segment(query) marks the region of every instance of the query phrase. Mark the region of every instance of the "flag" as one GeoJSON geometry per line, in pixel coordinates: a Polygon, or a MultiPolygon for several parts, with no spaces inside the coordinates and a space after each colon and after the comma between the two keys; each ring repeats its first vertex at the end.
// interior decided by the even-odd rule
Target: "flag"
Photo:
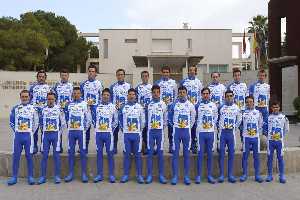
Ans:
{"type": "Polygon", "coordinates": [[[245,33],[245,29],[244,29],[243,42],[243,54],[247,53],[246,52],[246,46],[245,33]]]}
{"type": "Polygon", "coordinates": [[[257,35],[255,31],[253,34],[252,46],[253,52],[256,56],[258,54],[259,48],[257,41],[257,35]]]}

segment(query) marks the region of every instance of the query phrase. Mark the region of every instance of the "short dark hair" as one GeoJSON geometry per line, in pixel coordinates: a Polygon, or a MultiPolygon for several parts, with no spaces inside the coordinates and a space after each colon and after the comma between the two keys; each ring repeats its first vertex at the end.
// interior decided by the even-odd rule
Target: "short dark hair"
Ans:
{"type": "Polygon", "coordinates": [[[93,68],[93,70],[94,68],[97,74],[98,72],[97,67],[94,65],[92,64],[88,66],[88,70],[93,68]]]}
{"type": "Polygon", "coordinates": [[[51,91],[47,93],[47,97],[53,95],[56,99],[56,96],[54,92],[51,91]]]}
{"type": "Polygon", "coordinates": [[[141,74],[141,78],[142,76],[142,75],[146,73],[146,75],[147,73],[149,77],[149,72],[147,71],[142,71],[141,74]]]}
{"type": "Polygon", "coordinates": [[[121,71],[125,74],[124,75],[126,74],[125,70],[121,68],[120,68],[116,70],[116,74],[121,71]]]}
{"type": "Polygon", "coordinates": [[[187,68],[189,69],[194,67],[196,70],[197,73],[197,65],[191,65],[187,68]]]}
{"type": "Polygon", "coordinates": [[[225,96],[225,98],[227,94],[233,94],[233,91],[228,89],[227,91],[226,89],[225,96]]]}
{"type": "Polygon", "coordinates": [[[153,85],[151,89],[152,93],[154,90],[160,90],[160,86],[158,85],[153,85]]]}
{"type": "Polygon", "coordinates": [[[266,71],[264,69],[260,69],[258,72],[258,74],[263,73],[267,75],[266,71]]]}
{"type": "Polygon", "coordinates": [[[21,94],[26,93],[28,93],[30,96],[30,94],[29,90],[25,89],[24,90],[20,90],[22,91],[18,94],[21,96],[21,94]]]}
{"type": "Polygon", "coordinates": [[[209,93],[210,95],[211,92],[209,88],[208,87],[204,87],[201,91],[201,94],[205,91],[207,90],[209,93]]]}
{"type": "Polygon", "coordinates": [[[247,96],[246,95],[245,101],[248,99],[252,99],[254,102],[254,97],[251,95],[247,96]]]}
{"type": "Polygon", "coordinates": [[[63,73],[69,73],[69,70],[66,68],[64,68],[60,70],[60,74],[63,73]]]}
{"type": "Polygon", "coordinates": [[[233,76],[234,74],[239,72],[241,75],[241,70],[237,68],[233,70],[233,76]]]}
{"type": "Polygon", "coordinates": [[[220,78],[220,73],[215,71],[216,72],[212,72],[211,75],[211,79],[212,77],[212,75],[216,73],[216,75],[217,73],[220,78]]]}
{"type": "Polygon", "coordinates": [[[270,102],[270,105],[271,107],[275,105],[279,105],[280,107],[280,102],[278,100],[274,100],[270,102]]]}
{"type": "Polygon", "coordinates": [[[77,90],[81,91],[80,87],[76,86],[74,88],[73,86],[73,91],[77,90]]]}
{"type": "Polygon", "coordinates": [[[45,74],[45,77],[47,77],[46,71],[44,70],[39,70],[36,75],[37,78],[39,74],[45,74]]]}
{"type": "Polygon", "coordinates": [[[134,88],[130,88],[128,91],[128,95],[130,92],[134,92],[136,95],[136,90],[134,88]]]}
{"type": "Polygon", "coordinates": [[[169,66],[164,66],[161,68],[161,72],[165,71],[163,70],[168,70],[170,73],[171,70],[169,66]]]}
{"type": "Polygon", "coordinates": [[[104,88],[102,91],[101,95],[102,93],[102,95],[106,92],[110,93],[110,89],[108,88],[104,88]]]}
{"type": "Polygon", "coordinates": [[[186,87],[182,85],[183,86],[178,87],[178,92],[181,90],[185,90],[187,93],[187,88],[186,87]]]}

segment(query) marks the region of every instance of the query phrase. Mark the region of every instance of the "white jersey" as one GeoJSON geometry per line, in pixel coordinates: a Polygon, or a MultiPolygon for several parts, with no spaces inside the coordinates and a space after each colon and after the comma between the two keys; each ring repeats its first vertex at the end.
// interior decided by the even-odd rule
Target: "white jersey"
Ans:
{"type": "Polygon", "coordinates": [[[61,106],[55,105],[52,107],[47,106],[42,109],[41,120],[40,120],[42,123],[43,132],[55,132],[59,131],[62,123],[62,117],[60,107],[61,106]]]}
{"type": "Polygon", "coordinates": [[[101,93],[103,89],[103,85],[102,85],[101,81],[97,80],[89,81],[91,80],[85,80],[80,86],[82,92],[83,98],[83,100],[87,102],[88,106],[89,105],[95,106],[99,104],[101,97],[101,93]]]}
{"type": "Polygon", "coordinates": [[[69,104],[67,112],[67,119],[68,129],[71,130],[82,130],[86,129],[88,122],[88,116],[87,118],[88,112],[88,106],[86,102],[84,101],[74,101],[69,104]]]}
{"type": "Polygon", "coordinates": [[[101,103],[101,104],[97,106],[95,115],[94,119],[95,129],[96,132],[107,132],[112,133],[113,129],[117,126],[118,120],[118,113],[116,109],[114,104],[110,103],[106,104],[101,103]]]}
{"type": "Polygon", "coordinates": [[[245,99],[248,94],[248,89],[246,83],[240,83],[232,82],[228,87],[232,92],[233,90],[234,98],[234,103],[238,106],[240,110],[245,110],[245,99]]]}
{"type": "Polygon", "coordinates": [[[254,102],[255,106],[262,108],[267,108],[269,107],[270,93],[270,85],[266,83],[264,83],[256,82],[256,83],[250,86],[249,90],[249,94],[254,96],[254,102]]]}
{"type": "Polygon", "coordinates": [[[30,88],[31,102],[33,105],[39,109],[43,108],[47,103],[47,95],[51,90],[50,86],[49,85],[45,83],[45,84],[34,83],[30,88]]]}
{"type": "Polygon", "coordinates": [[[177,85],[175,80],[171,79],[166,80],[160,79],[154,84],[160,86],[160,89],[161,93],[160,97],[166,104],[168,106],[172,104],[174,102],[177,95],[177,85]]]}
{"type": "Polygon", "coordinates": [[[236,104],[229,105],[223,104],[225,105],[222,105],[219,111],[219,130],[227,129],[228,130],[236,130],[239,126],[241,122],[242,118],[242,116],[240,110],[236,104]]]}
{"type": "Polygon", "coordinates": [[[187,89],[187,96],[189,101],[195,105],[201,100],[201,91],[203,87],[202,83],[201,82],[198,78],[191,79],[189,78],[185,78],[181,83],[181,85],[185,86],[187,89]]]}
{"type": "Polygon", "coordinates": [[[123,105],[127,103],[127,97],[128,91],[131,87],[129,83],[125,82],[124,82],[121,84],[117,82],[110,87],[112,103],[116,105],[121,104],[119,105],[123,105]]]}
{"type": "Polygon", "coordinates": [[[73,85],[72,83],[68,82],[62,83],[64,82],[59,82],[55,85],[54,90],[55,94],[56,93],[57,98],[57,102],[63,110],[64,109],[65,109],[68,104],[72,101],[73,85]]]}
{"type": "Polygon", "coordinates": [[[242,117],[242,124],[243,130],[242,128],[243,133],[243,137],[252,138],[258,138],[259,136],[262,132],[263,119],[261,114],[258,110],[254,109],[250,110],[251,109],[246,109],[243,114],[242,117]]]}
{"type": "Polygon", "coordinates": [[[284,115],[281,113],[277,114],[270,114],[268,118],[268,140],[281,141],[283,142],[284,137],[289,131],[289,122],[285,115],[284,115]]]}
{"type": "Polygon", "coordinates": [[[173,127],[178,128],[187,128],[191,129],[195,122],[196,113],[194,105],[189,101],[188,100],[184,102],[177,101],[174,103],[173,104],[171,110],[172,114],[171,119],[173,123],[173,127]]]}
{"type": "Polygon", "coordinates": [[[197,106],[197,110],[196,110],[198,118],[197,119],[197,134],[200,132],[214,132],[218,118],[218,110],[214,102],[208,102],[206,103],[202,102],[198,105],[197,106]]]}
{"type": "Polygon", "coordinates": [[[212,83],[207,87],[210,89],[211,93],[210,92],[211,100],[211,101],[215,103],[218,107],[219,106],[223,104],[224,96],[226,89],[226,87],[222,84],[220,83],[216,84],[212,83]]]}
{"type": "Polygon", "coordinates": [[[141,134],[142,131],[145,125],[145,115],[143,107],[140,104],[136,103],[132,104],[128,103],[121,108],[120,113],[120,125],[123,130],[123,133],[136,133],[141,134]]]}
{"type": "Polygon", "coordinates": [[[148,131],[151,129],[158,129],[162,130],[164,126],[168,125],[167,124],[167,107],[165,103],[161,100],[159,101],[151,101],[147,109],[147,123],[148,131]]]}
{"type": "Polygon", "coordinates": [[[139,84],[136,89],[137,93],[137,95],[138,103],[139,103],[144,107],[149,104],[152,98],[152,94],[151,90],[152,88],[152,84],[148,84],[150,83],[146,84],[139,84]]]}

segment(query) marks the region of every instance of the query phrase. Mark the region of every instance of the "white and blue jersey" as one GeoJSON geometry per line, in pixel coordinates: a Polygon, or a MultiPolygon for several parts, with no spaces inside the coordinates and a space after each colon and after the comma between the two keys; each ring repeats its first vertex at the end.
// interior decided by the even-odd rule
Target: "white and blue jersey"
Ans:
{"type": "Polygon", "coordinates": [[[245,99],[248,94],[248,89],[246,83],[237,82],[233,82],[229,84],[227,88],[228,89],[232,91],[233,91],[234,97],[234,103],[238,106],[241,111],[245,110],[245,99]]]}
{"type": "Polygon", "coordinates": [[[256,83],[252,84],[249,88],[249,95],[252,95],[254,98],[254,105],[259,108],[266,108],[268,109],[270,97],[270,85],[266,83],[262,83],[258,81],[256,83]]]}
{"type": "Polygon", "coordinates": [[[65,110],[68,104],[72,101],[73,85],[73,84],[69,82],[65,82],[59,81],[61,82],[56,83],[53,89],[53,90],[56,95],[56,101],[59,106],[60,104],[61,109],[64,110],[65,110]]]}
{"type": "Polygon", "coordinates": [[[56,132],[60,131],[62,122],[62,117],[60,107],[61,106],[55,105],[53,107],[45,106],[42,110],[40,118],[40,121],[43,132],[56,132]]]}
{"type": "Polygon", "coordinates": [[[117,82],[112,85],[111,85],[110,89],[111,95],[111,99],[112,103],[116,105],[120,105],[120,107],[125,104],[127,103],[127,97],[128,91],[131,87],[131,85],[129,83],[125,82],[117,82]]]}
{"type": "Polygon", "coordinates": [[[289,130],[289,122],[287,118],[284,114],[280,113],[276,114],[270,114],[268,120],[268,141],[281,141],[283,144],[284,137],[289,130]]]}
{"type": "Polygon", "coordinates": [[[162,129],[167,126],[167,107],[165,103],[161,100],[152,100],[149,104],[146,111],[147,113],[146,119],[148,130],[148,132],[152,129],[164,130],[162,129]]]}
{"type": "Polygon", "coordinates": [[[101,98],[101,94],[103,89],[103,85],[102,85],[101,81],[97,80],[87,80],[80,84],[80,88],[82,93],[83,100],[90,106],[97,106],[99,103],[101,98]]]}
{"type": "Polygon", "coordinates": [[[201,91],[203,87],[202,83],[201,82],[198,78],[194,77],[189,77],[181,81],[180,85],[185,86],[187,89],[187,96],[189,101],[195,105],[201,100],[201,91]]]}
{"type": "Polygon", "coordinates": [[[184,128],[191,129],[195,122],[196,114],[195,107],[191,102],[187,100],[183,102],[183,101],[178,100],[172,104],[171,107],[171,113],[169,121],[174,128],[184,128]]]}
{"type": "Polygon", "coordinates": [[[243,137],[246,138],[259,138],[259,136],[262,132],[262,130],[263,120],[262,115],[258,110],[254,109],[246,109],[243,114],[242,117],[242,129],[243,137]]]}
{"type": "Polygon", "coordinates": [[[136,103],[128,102],[120,109],[119,114],[119,123],[120,127],[123,131],[123,133],[136,133],[141,134],[143,127],[144,129],[145,123],[145,115],[143,107],[140,104],[136,103]]]}
{"type": "Polygon", "coordinates": [[[76,100],[69,103],[66,114],[66,123],[68,127],[68,130],[73,131],[77,130],[81,131],[86,130],[89,123],[88,112],[88,106],[86,102],[81,100],[76,100]]]}
{"type": "Polygon", "coordinates": [[[38,114],[36,109],[35,108],[32,104],[21,104],[14,106],[10,114],[10,125],[13,131],[15,132],[24,133],[28,133],[33,134],[36,130],[38,128],[39,120],[38,114]]]}
{"type": "Polygon", "coordinates": [[[29,90],[31,99],[31,104],[32,104],[38,109],[39,113],[43,107],[46,106],[47,102],[47,95],[51,90],[50,86],[47,84],[45,83],[41,84],[36,82],[31,85],[29,90]]]}
{"type": "Polygon", "coordinates": [[[175,80],[171,79],[165,79],[163,78],[157,81],[156,81],[154,85],[156,85],[160,86],[161,96],[160,94],[160,99],[161,99],[165,102],[167,106],[169,106],[175,101],[177,94],[177,85],[175,80]]]}
{"type": "Polygon", "coordinates": [[[236,104],[234,104],[228,105],[224,104],[220,107],[219,111],[219,115],[218,126],[220,131],[224,129],[229,130],[235,131],[240,125],[242,118],[242,116],[240,110],[236,104]]]}
{"type": "Polygon", "coordinates": [[[114,104],[110,103],[102,103],[98,105],[96,109],[92,114],[93,123],[95,128],[95,132],[98,133],[112,133],[112,132],[117,125],[118,121],[118,113],[116,109],[114,104]]]}
{"type": "Polygon", "coordinates": [[[196,133],[203,132],[207,133],[210,132],[214,132],[216,127],[216,125],[218,118],[218,109],[215,103],[207,101],[202,101],[204,102],[199,103],[196,105],[197,121],[196,120],[197,126],[196,133]]]}
{"type": "Polygon", "coordinates": [[[222,105],[224,100],[224,96],[225,94],[226,88],[223,84],[219,83],[211,83],[208,85],[208,89],[209,88],[211,93],[210,94],[211,101],[217,105],[218,106],[222,105]]]}
{"type": "Polygon", "coordinates": [[[140,104],[145,108],[150,102],[152,98],[152,94],[151,90],[152,88],[152,84],[144,84],[143,83],[139,84],[136,88],[137,96],[137,102],[140,104]]]}

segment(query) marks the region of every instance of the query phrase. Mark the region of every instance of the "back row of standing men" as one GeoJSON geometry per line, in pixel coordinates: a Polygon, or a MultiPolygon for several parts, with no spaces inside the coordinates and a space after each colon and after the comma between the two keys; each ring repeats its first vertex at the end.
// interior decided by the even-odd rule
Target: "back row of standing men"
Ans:
{"type": "MultiPolygon", "coordinates": [[[[169,152],[173,154],[174,180],[171,182],[176,184],[178,173],[178,161],[180,140],[183,141],[185,155],[190,147],[190,139],[185,137],[191,134],[191,150],[197,154],[201,141],[197,134],[202,129],[194,125],[196,114],[194,106],[198,108],[205,91],[200,80],[196,78],[197,72],[197,66],[190,66],[188,72],[188,77],[180,82],[178,91],[176,81],[170,78],[170,67],[163,67],[161,71],[163,77],[154,84],[158,86],[160,99],[165,103],[168,116],[165,121],[168,128],[169,148],[169,152]],[[191,127],[191,129],[186,129],[187,133],[180,131],[175,131],[179,128],[191,127]],[[178,101],[184,105],[179,106],[173,103],[178,101]],[[187,104],[185,103],[185,94],[189,100],[187,104]],[[191,111],[191,115],[184,115],[184,113],[191,111]],[[175,123],[174,118],[178,119],[175,123]]],[[[30,87],[30,91],[31,103],[38,111],[41,118],[39,125],[43,128],[43,124],[51,125],[51,122],[44,122],[43,115],[48,111],[44,109],[50,92],[54,91],[59,108],[65,116],[66,121],[70,121],[69,130],[73,128],[75,130],[82,126],[75,123],[79,119],[72,118],[69,112],[80,112],[86,106],[83,104],[72,111],[72,103],[81,100],[87,103],[89,111],[92,117],[93,121],[98,121],[98,107],[105,91],[101,82],[96,80],[97,70],[95,66],[88,67],[88,79],[81,84],[76,98],[76,90],[68,80],[69,76],[68,72],[64,70],[60,72],[61,80],[52,90],[45,82],[47,74],[43,71],[37,72],[37,82],[30,87]]],[[[147,149],[147,145],[149,145],[149,132],[147,126],[137,125],[140,123],[128,121],[123,123],[123,114],[129,113],[139,115],[138,111],[143,110],[140,115],[143,119],[148,117],[149,107],[153,95],[153,86],[148,82],[149,74],[146,70],[141,73],[142,83],[137,86],[135,90],[131,89],[131,85],[125,82],[125,70],[119,68],[116,72],[117,82],[112,85],[108,91],[110,99],[113,104],[112,113],[117,113],[116,110],[120,110],[117,122],[113,130],[113,148],[111,153],[117,153],[119,127],[124,133],[143,128],[143,140],[147,149]],[[130,109],[131,104],[137,100],[139,104],[130,109]],[[130,91],[135,93],[131,95],[130,91]],[[129,107],[125,107],[128,103],[129,107]],[[134,126],[141,126],[138,128],[134,126]],[[145,108],[146,116],[144,113],[145,108]]],[[[240,69],[233,72],[234,81],[226,87],[219,82],[220,73],[211,73],[212,82],[208,86],[208,98],[203,98],[203,102],[209,100],[220,109],[220,118],[223,110],[226,115],[226,110],[228,105],[222,106],[226,92],[229,97],[232,92],[235,105],[234,112],[240,115],[245,109],[245,102],[247,94],[253,96],[253,101],[256,108],[261,112],[265,126],[267,125],[268,115],[268,105],[270,94],[270,86],[265,82],[266,76],[266,72],[262,70],[258,74],[259,80],[252,85],[248,89],[245,83],[240,83],[241,73],[240,69]]],[[[130,143],[135,141],[134,135],[124,135],[124,147],[124,175],[121,181],[125,182],[128,180],[129,158],[131,152],[136,150],[130,150],[130,143]]],[[[87,153],[90,139],[91,125],[87,118],[83,124],[85,133],[83,137],[85,141],[82,147],[85,151],[80,150],[82,163],[85,163],[83,154],[87,153]]],[[[69,152],[73,152],[69,159],[70,167],[74,165],[75,140],[82,138],[81,134],[69,133],[69,152]]],[[[235,122],[229,120],[234,116],[225,116],[221,125],[226,130],[230,130],[234,123],[240,125],[241,118],[235,122]]],[[[221,154],[224,154],[225,145],[228,141],[229,153],[232,154],[234,149],[230,148],[231,138],[220,138],[221,154]]],[[[38,152],[38,133],[39,129],[36,129],[34,136],[34,144],[33,153],[38,152]]],[[[212,129],[211,124],[212,119],[208,119],[206,114],[202,113],[201,121],[212,129]]],[[[185,183],[189,183],[188,172],[189,162],[185,161],[185,183]]],[[[138,158],[138,182],[142,182],[141,171],[139,164],[140,160],[138,158]]],[[[229,168],[229,181],[235,181],[229,168]]],[[[71,173],[66,179],[66,181],[74,179],[71,173]]],[[[200,183],[200,171],[195,181],[200,183]]],[[[101,175],[94,177],[96,181],[102,179],[101,175]]],[[[141,143],[131,147],[140,149],[141,143]]],[[[160,175],[160,181],[165,182],[164,177],[160,175]]],[[[157,147],[158,153],[164,147],[157,147]]],[[[209,182],[214,182],[211,176],[209,176],[209,182]]],[[[56,149],[62,148],[61,144],[56,146],[56,149]]],[[[221,176],[218,180],[222,182],[222,176],[223,172],[221,172],[221,176]]],[[[229,165],[232,165],[232,161],[229,157],[229,165]]],[[[152,123],[152,119],[147,119],[147,121],[152,123]]],[[[224,159],[224,155],[221,159],[223,164],[224,159]]],[[[100,130],[102,127],[94,127],[100,130]]],[[[114,178],[110,176],[112,183],[114,178]]],[[[84,181],[88,177],[82,177],[84,181]]],[[[54,115],[51,112],[47,115],[54,115]]],[[[16,116],[11,116],[12,120],[16,116]]],[[[262,128],[266,131],[266,126],[262,128]]],[[[70,173],[74,170],[70,169],[70,173]]]]}

